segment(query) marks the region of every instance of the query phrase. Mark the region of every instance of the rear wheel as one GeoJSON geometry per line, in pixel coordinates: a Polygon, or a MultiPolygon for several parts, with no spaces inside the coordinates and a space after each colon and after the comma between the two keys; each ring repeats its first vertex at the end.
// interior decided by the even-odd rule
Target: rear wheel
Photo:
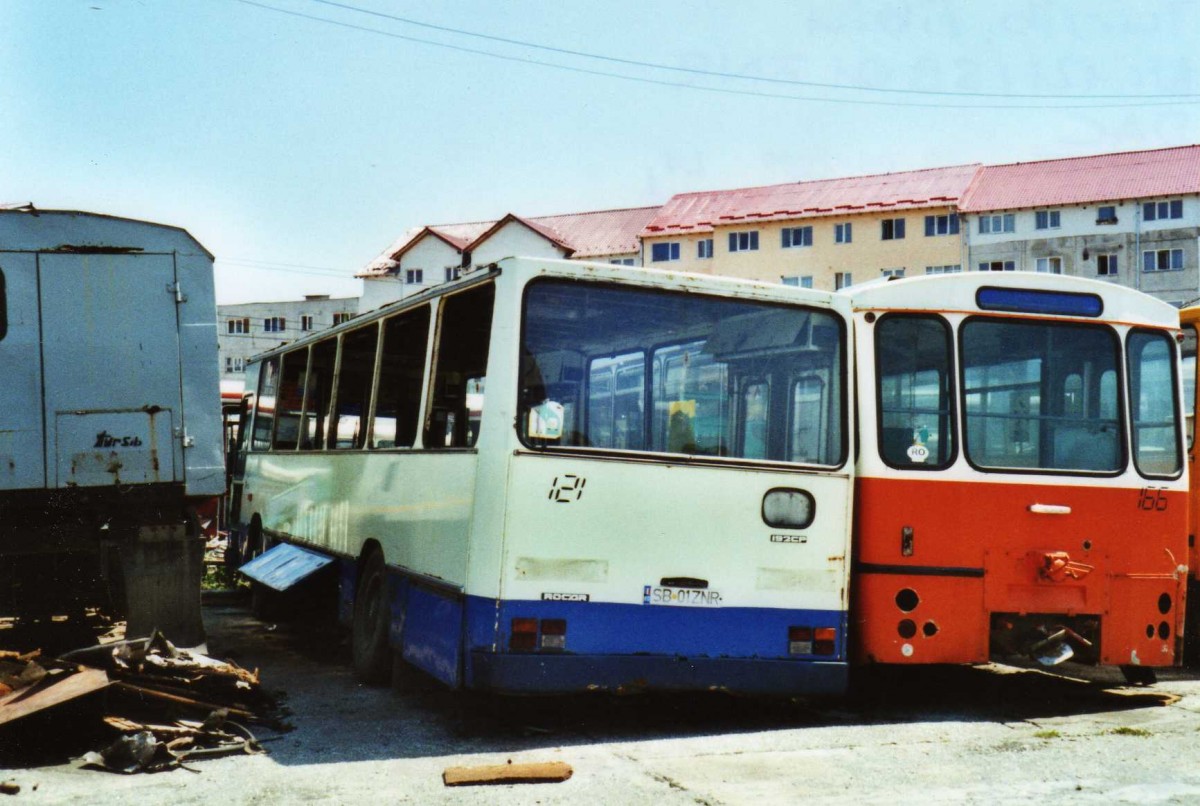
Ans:
{"type": "Polygon", "coordinates": [[[1124,665],[1120,667],[1127,683],[1131,685],[1140,686],[1147,686],[1154,685],[1157,681],[1156,673],[1154,668],[1134,665],[1124,665]]]}
{"type": "Polygon", "coordinates": [[[391,680],[393,655],[387,641],[391,615],[386,593],[386,575],[382,553],[375,549],[366,558],[355,596],[352,630],[352,645],[354,669],[359,679],[370,684],[388,684],[391,680]]]}
{"type": "Polygon", "coordinates": [[[1188,579],[1184,631],[1184,647],[1183,660],[1184,664],[1191,667],[1200,666],[1200,582],[1194,579],[1188,579]]]}

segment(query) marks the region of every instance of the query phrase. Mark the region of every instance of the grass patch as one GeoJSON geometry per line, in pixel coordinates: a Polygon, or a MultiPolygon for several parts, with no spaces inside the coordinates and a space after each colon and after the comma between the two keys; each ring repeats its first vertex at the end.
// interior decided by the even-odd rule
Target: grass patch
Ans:
{"type": "Polygon", "coordinates": [[[1034,733],[1035,738],[1047,740],[1061,738],[1061,734],[1056,730],[1042,730],[1034,733]]]}
{"type": "Polygon", "coordinates": [[[202,580],[202,590],[232,590],[246,584],[238,573],[223,563],[206,563],[204,576],[202,580]]]}
{"type": "Polygon", "coordinates": [[[1129,736],[1146,737],[1153,736],[1150,731],[1140,728],[1122,726],[1107,731],[1108,734],[1115,735],[1129,736]]]}

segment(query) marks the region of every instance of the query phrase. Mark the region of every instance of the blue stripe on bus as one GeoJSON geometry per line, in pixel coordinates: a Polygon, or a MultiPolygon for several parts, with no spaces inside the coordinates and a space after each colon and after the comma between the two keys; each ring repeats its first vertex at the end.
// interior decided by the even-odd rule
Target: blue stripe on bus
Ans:
{"type": "MultiPolygon", "coordinates": [[[[525,693],[646,688],[665,690],[702,690],[716,688],[749,693],[834,694],[844,692],[847,672],[845,634],[848,621],[846,611],[749,607],[699,607],[501,599],[457,594],[414,582],[409,576],[389,568],[388,583],[392,621],[389,637],[391,645],[410,663],[450,686],[525,693]],[[510,652],[508,646],[513,618],[562,619],[567,622],[565,651],[510,652]],[[837,629],[835,654],[827,656],[789,656],[788,628],[795,626],[837,629]]],[[[341,616],[349,616],[353,595],[353,563],[342,564],[341,616]]]]}
{"type": "Polygon", "coordinates": [[[734,607],[696,607],[490,599],[467,596],[467,660],[466,687],[515,692],[556,692],[640,688],[691,690],[717,688],[753,693],[835,694],[844,691],[846,682],[845,641],[847,614],[843,611],[734,607]],[[512,618],[562,619],[567,622],[564,652],[509,652],[512,618]],[[834,627],[838,635],[834,656],[789,656],[788,627],[834,627]]]}

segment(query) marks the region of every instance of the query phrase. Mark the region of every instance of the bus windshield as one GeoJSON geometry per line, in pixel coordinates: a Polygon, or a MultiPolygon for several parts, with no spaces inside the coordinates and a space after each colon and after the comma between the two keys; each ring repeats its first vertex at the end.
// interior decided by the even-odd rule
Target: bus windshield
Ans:
{"type": "Polygon", "coordinates": [[[977,467],[1115,473],[1125,465],[1119,402],[1119,345],[1115,332],[1104,326],[980,319],[967,320],[961,332],[965,438],[967,457],[977,467]]]}
{"type": "Polygon", "coordinates": [[[525,297],[522,339],[520,436],[527,445],[541,449],[584,448],[779,461],[828,466],[839,466],[845,459],[844,327],[836,316],[814,309],[573,281],[545,280],[530,284],[525,297]]]}

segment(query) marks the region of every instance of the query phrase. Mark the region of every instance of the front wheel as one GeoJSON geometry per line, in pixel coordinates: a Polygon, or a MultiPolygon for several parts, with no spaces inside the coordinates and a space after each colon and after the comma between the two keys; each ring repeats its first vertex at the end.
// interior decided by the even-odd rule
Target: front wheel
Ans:
{"type": "Polygon", "coordinates": [[[367,556],[355,595],[352,630],[353,665],[358,678],[366,683],[380,685],[390,683],[393,657],[388,642],[390,611],[387,595],[386,574],[382,553],[376,549],[367,556]]]}

